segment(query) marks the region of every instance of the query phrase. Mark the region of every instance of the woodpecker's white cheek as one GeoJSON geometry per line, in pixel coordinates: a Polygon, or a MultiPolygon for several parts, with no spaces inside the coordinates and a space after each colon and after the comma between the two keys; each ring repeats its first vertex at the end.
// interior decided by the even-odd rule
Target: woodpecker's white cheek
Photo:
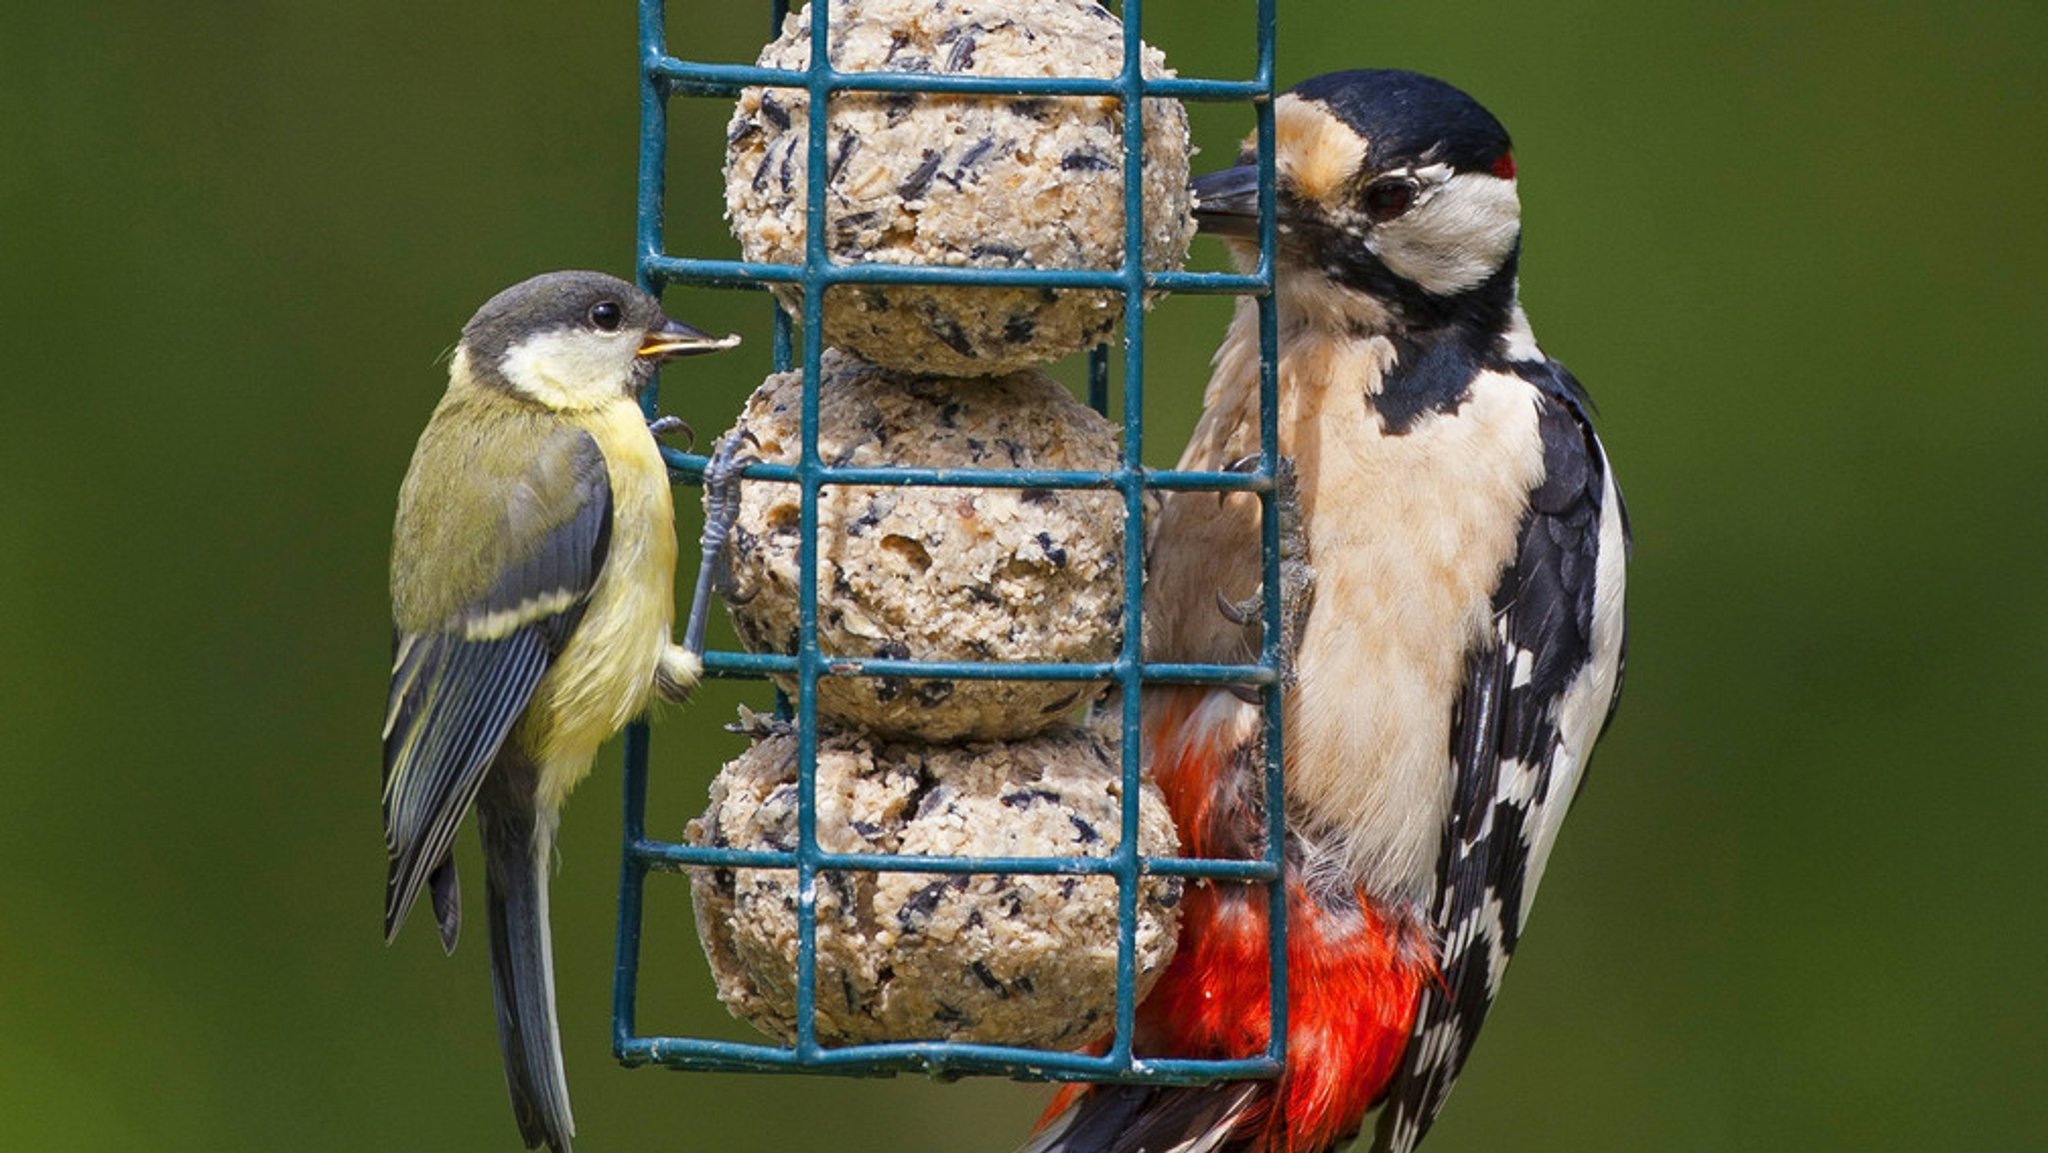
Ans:
{"type": "Polygon", "coordinates": [[[632,335],[621,333],[608,334],[579,329],[561,329],[527,338],[508,349],[501,364],[502,375],[522,394],[552,409],[587,409],[615,401],[628,392],[635,348],[632,335]]]}
{"type": "Polygon", "coordinates": [[[1479,284],[1499,269],[1513,248],[1519,233],[1519,203],[1515,182],[1483,173],[1461,173],[1448,178],[1405,215],[1376,227],[1369,245],[1391,271],[1436,295],[1451,295],[1479,284]]]}

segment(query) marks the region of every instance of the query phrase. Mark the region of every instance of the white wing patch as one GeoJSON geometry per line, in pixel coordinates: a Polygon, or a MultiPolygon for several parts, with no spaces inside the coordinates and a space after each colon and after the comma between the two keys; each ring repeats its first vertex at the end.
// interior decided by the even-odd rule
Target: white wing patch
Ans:
{"type": "Polygon", "coordinates": [[[1523,833],[1527,848],[1528,869],[1522,895],[1521,916],[1526,919],[1572,798],[1576,795],[1584,768],[1617,691],[1624,626],[1623,615],[1627,545],[1620,500],[1610,470],[1603,467],[1604,481],[1595,580],[1592,658],[1573,680],[1558,709],[1558,747],[1551,764],[1549,790],[1529,802],[1523,833]]]}

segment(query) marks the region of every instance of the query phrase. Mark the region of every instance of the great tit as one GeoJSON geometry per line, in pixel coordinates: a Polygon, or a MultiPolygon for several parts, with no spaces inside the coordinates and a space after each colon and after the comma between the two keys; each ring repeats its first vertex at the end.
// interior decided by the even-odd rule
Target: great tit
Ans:
{"type": "Polygon", "coordinates": [[[738,337],[715,337],[667,317],[656,298],[608,274],[567,270],[535,277],[495,295],[468,322],[451,359],[449,385],[418,443],[400,493],[390,569],[395,651],[384,733],[383,809],[389,866],[384,925],[390,941],[423,888],[430,893],[444,948],[453,951],[460,920],[459,889],[450,847],[466,813],[474,806],[483,845],[491,958],[500,1040],[514,1112],[525,1145],[568,1153],[574,1129],[565,1083],[554,1006],[546,875],[560,805],[587,772],[601,743],[645,710],[654,692],[678,698],[701,674],[701,629],[682,647],[671,640],[676,539],[669,475],[637,399],[660,364],[672,358],[730,348],[738,337]]]}

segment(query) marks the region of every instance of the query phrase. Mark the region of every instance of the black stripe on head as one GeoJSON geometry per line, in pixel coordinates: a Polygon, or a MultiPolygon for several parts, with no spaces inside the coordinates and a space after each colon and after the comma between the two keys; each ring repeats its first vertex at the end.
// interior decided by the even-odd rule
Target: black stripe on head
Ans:
{"type": "Polygon", "coordinates": [[[1442,80],[1399,69],[1363,69],[1324,74],[1300,83],[1289,91],[1303,99],[1321,103],[1369,143],[1368,164],[1376,172],[1411,163],[1447,163],[1460,172],[1489,172],[1496,173],[1511,154],[1511,139],[1502,124],[1471,96],[1442,80]]]}
{"type": "Polygon", "coordinates": [[[1324,272],[1337,282],[1359,290],[1393,307],[1409,329],[1456,327],[1465,328],[1476,347],[1489,347],[1506,324],[1516,300],[1519,242],[1496,271],[1478,285],[1448,296],[1438,296],[1392,271],[1370,250],[1335,229],[1322,229],[1323,235],[1312,225],[1299,228],[1308,242],[1324,255],[1324,272]]]}
{"type": "Polygon", "coordinates": [[[659,301],[631,284],[602,272],[572,270],[542,274],[505,289],[483,304],[463,328],[462,344],[470,350],[472,371],[484,376],[495,376],[501,360],[514,345],[541,332],[572,328],[588,323],[592,308],[607,301],[620,307],[620,328],[654,330],[666,321],[659,301]]]}

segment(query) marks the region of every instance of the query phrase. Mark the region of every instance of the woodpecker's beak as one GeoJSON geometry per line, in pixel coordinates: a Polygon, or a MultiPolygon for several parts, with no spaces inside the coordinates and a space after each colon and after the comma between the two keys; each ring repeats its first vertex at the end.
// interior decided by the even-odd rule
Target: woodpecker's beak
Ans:
{"type": "Polygon", "coordinates": [[[636,353],[638,357],[664,361],[675,357],[697,355],[732,348],[741,342],[737,334],[716,337],[679,321],[668,318],[661,327],[648,332],[636,353]]]}
{"type": "Polygon", "coordinates": [[[1191,182],[1190,189],[1196,200],[1195,216],[1199,230],[1222,237],[1256,239],[1258,235],[1258,168],[1252,165],[1242,165],[1201,176],[1191,182]]]}

